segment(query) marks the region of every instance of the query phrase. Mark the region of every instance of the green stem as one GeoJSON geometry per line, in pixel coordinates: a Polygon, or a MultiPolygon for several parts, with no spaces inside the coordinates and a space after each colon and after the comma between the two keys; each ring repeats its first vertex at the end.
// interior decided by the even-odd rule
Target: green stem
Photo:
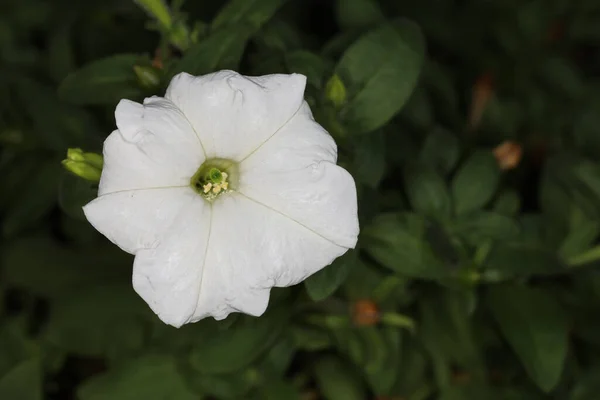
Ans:
{"type": "Polygon", "coordinates": [[[404,281],[397,277],[393,275],[389,277],[384,279],[376,288],[373,292],[372,296],[375,303],[381,303],[386,299],[393,293],[395,289],[404,284],[404,281]]]}
{"type": "Polygon", "coordinates": [[[327,328],[340,328],[348,325],[350,321],[347,316],[333,315],[322,315],[315,314],[307,316],[306,321],[311,324],[327,328]]]}
{"type": "Polygon", "coordinates": [[[475,253],[474,256],[474,262],[478,267],[481,266],[486,259],[490,251],[492,246],[492,242],[491,241],[487,241],[477,248],[475,253]]]}
{"type": "Polygon", "coordinates": [[[433,389],[428,385],[424,385],[415,391],[409,398],[409,400],[424,400],[431,396],[432,392],[433,394],[433,389]]]}
{"type": "Polygon", "coordinates": [[[384,312],[381,317],[381,322],[386,325],[398,327],[406,328],[412,332],[414,332],[416,328],[415,321],[411,318],[405,315],[397,313],[389,312],[384,312]]]}
{"type": "Polygon", "coordinates": [[[574,267],[600,260],[600,245],[592,248],[587,251],[580,254],[576,256],[570,258],[567,262],[569,266],[574,267]]]}

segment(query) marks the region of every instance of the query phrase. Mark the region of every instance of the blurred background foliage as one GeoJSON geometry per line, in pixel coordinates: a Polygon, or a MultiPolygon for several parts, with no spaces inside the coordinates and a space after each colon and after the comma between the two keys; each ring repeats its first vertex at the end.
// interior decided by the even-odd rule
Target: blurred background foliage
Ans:
{"type": "Polygon", "coordinates": [[[0,399],[136,400],[140,399],[467,400],[598,400],[600,387],[600,104],[600,1],[591,0],[290,0],[173,1],[166,9],[160,0],[121,1],[2,0],[0,12],[0,399]],[[339,162],[353,174],[358,184],[361,233],[358,247],[297,287],[274,290],[267,313],[259,319],[235,314],[220,323],[209,319],[177,329],[162,324],[130,287],[132,258],[100,236],[84,219],[80,207],[95,196],[95,185],[65,172],[60,163],[70,146],[101,153],[103,139],[114,129],[114,107],[120,98],[136,100],[163,92],[171,76],[182,70],[196,75],[226,68],[250,75],[297,71],[308,76],[306,96],[318,120],[333,134],[339,146],[339,162]]]}

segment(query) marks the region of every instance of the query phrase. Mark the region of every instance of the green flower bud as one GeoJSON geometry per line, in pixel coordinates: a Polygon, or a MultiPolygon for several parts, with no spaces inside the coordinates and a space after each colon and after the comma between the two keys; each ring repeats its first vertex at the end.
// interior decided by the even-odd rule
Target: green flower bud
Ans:
{"type": "Polygon", "coordinates": [[[150,66],[141,66],[135,65],[133,68],[139,83],[142,87],[150,89],[156,88],[160,83],[160,77],[158,71],[154,68],[150,66]]]}
{"type": "Polygon", "coordinates": [[[87,153],[83,153],[86,163],[90,164],[91,166],[95,167],[100,170],[102,170],[103,166],[103,156],[101,155],[96,153],[86,152],[87,153]]]}
{"type": "Polygon", "coordinates": [[[67,159],[63,160],[62,164],[67,170],[75,175],[87,180],[95,182],[99,182],[102,171],[103,163],[103,158],[101,155],[94,153],[84,153],[80,148],[73,148],[67,150],[67,159]]]}
{"type": "Polygon", "coordinates": [[[82,150],[78,148],[69,148],[67,151],[67,158],[68,160],[77,161],[85,161],[85,158],[83,154],[84,154],[82,150]]]}
{"type": "Polygon", "coordinates": [[[328,100],[337,108],[339,108],[345,103],[347,94],[346,93],[346,89],[343,82],[337,74],[335,74],[330,78],[326,84],[325,89],[325,95],[328,100]]]}

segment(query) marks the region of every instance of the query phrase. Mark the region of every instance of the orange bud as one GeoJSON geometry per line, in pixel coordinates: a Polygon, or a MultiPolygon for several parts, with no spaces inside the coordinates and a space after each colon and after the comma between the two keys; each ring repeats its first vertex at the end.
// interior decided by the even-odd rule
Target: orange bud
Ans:
{"type": "Polygon", "coordinates": [[[473,86],[472,90],[471,109],[470,107],[469,123],[471,128],[476,128],[480,123],[486,107],[494,92],[493,76],[490,72],[486,72],[478,78],[473,86]]]}
{"type": "Polygon", "coordinates": [[[317,400],[319,399],[319,395],[316,391],[312,390],[311,391],[307,391],[302,393],[301,395],[301,399],[304,400],[317,400]]]}
{"type": "Polygon", "coordinates": [[[543,139],[545,138],[535,135],[531,137],[529,146],[528,146],[530,150],[529,153],[531,157],[533,163],[538,166],[542,165],[547,157],[548,149],[548,143],[543,139]]]}
{"type": "Polygon", "coordinates": [[[157,69],[162,69],[164,68],[163,59],[160,48],[157,48],[155,52],[155,55],[152,61],[152,66],[157,69]]]}
{"type": "Polygon", "coordinates": [[[361,326],[369,326],[377,324],[380,320],[381,316],[377,305],[373,301],[369,300],[358,300],[353,304],[352,309],[352,313],[353,321],[356,325],[361,326]]]}
{"type": "Polygon", "coordinates": [[[406,398],[401,396],[396,397],[396,396],[391,397],[389,396],[381,396],[377,397],[373,400],[406,400],[406,398]]]}
{"type": "Polygon", "coordinates": [[[496,147],[493,151],[495,157],[501,170],[508,170],[513,169],[517,167],[521,160],[523,151],[522,146],[518,143],[510,141],[506,141],[496,147]]]}
{"type": "Polygon", "coordinates": [[[551,24],[546,34],[546,41],[551,44],[556,42],[560,40],[564,36],[565,30],[565,24],[561,21],[556,21],[552,24],[551,24]]]}
{"type": "Polygon", "coordinates": [[[452,374],[452,382],[456,384],[468,384],[471,379],[471,377],[469,373],[462,371],[457,371],[452,374]]]}
{"type": "Polygon", "coordinates": [[[505,374],[501,371],[496,369],[492,369],[489,373],[489,377],[490,381],[497,383],[499,383],[503,381],[505,377],[505,374]]]}

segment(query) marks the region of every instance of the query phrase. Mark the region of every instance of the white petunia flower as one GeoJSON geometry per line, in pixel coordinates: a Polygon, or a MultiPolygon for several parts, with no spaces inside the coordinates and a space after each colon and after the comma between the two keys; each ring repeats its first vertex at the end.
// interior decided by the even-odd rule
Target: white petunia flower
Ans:
{"type": "Polygon", "coordinates": [[[104,142],[104,164],[97,198],[84,207],[85,216],[95,228],[126,252],[134,254],[133,287],[165,323],[178,327],[211,316],[219,320],[236,311],[260,317],[266,309],[271,288],[297,284],[355,246],[359,232],[355,183],[350,175],[336,164],[337,148],[332,138],[313,118],[309,107],[303,98],[306,78],[300,74],[247,77],[232,71],[222,71],[196,78],[183,72],[173,78],[164,97],[146,98],[143,105],[122,99],[115,111],[117,128],[104,142]]]}

